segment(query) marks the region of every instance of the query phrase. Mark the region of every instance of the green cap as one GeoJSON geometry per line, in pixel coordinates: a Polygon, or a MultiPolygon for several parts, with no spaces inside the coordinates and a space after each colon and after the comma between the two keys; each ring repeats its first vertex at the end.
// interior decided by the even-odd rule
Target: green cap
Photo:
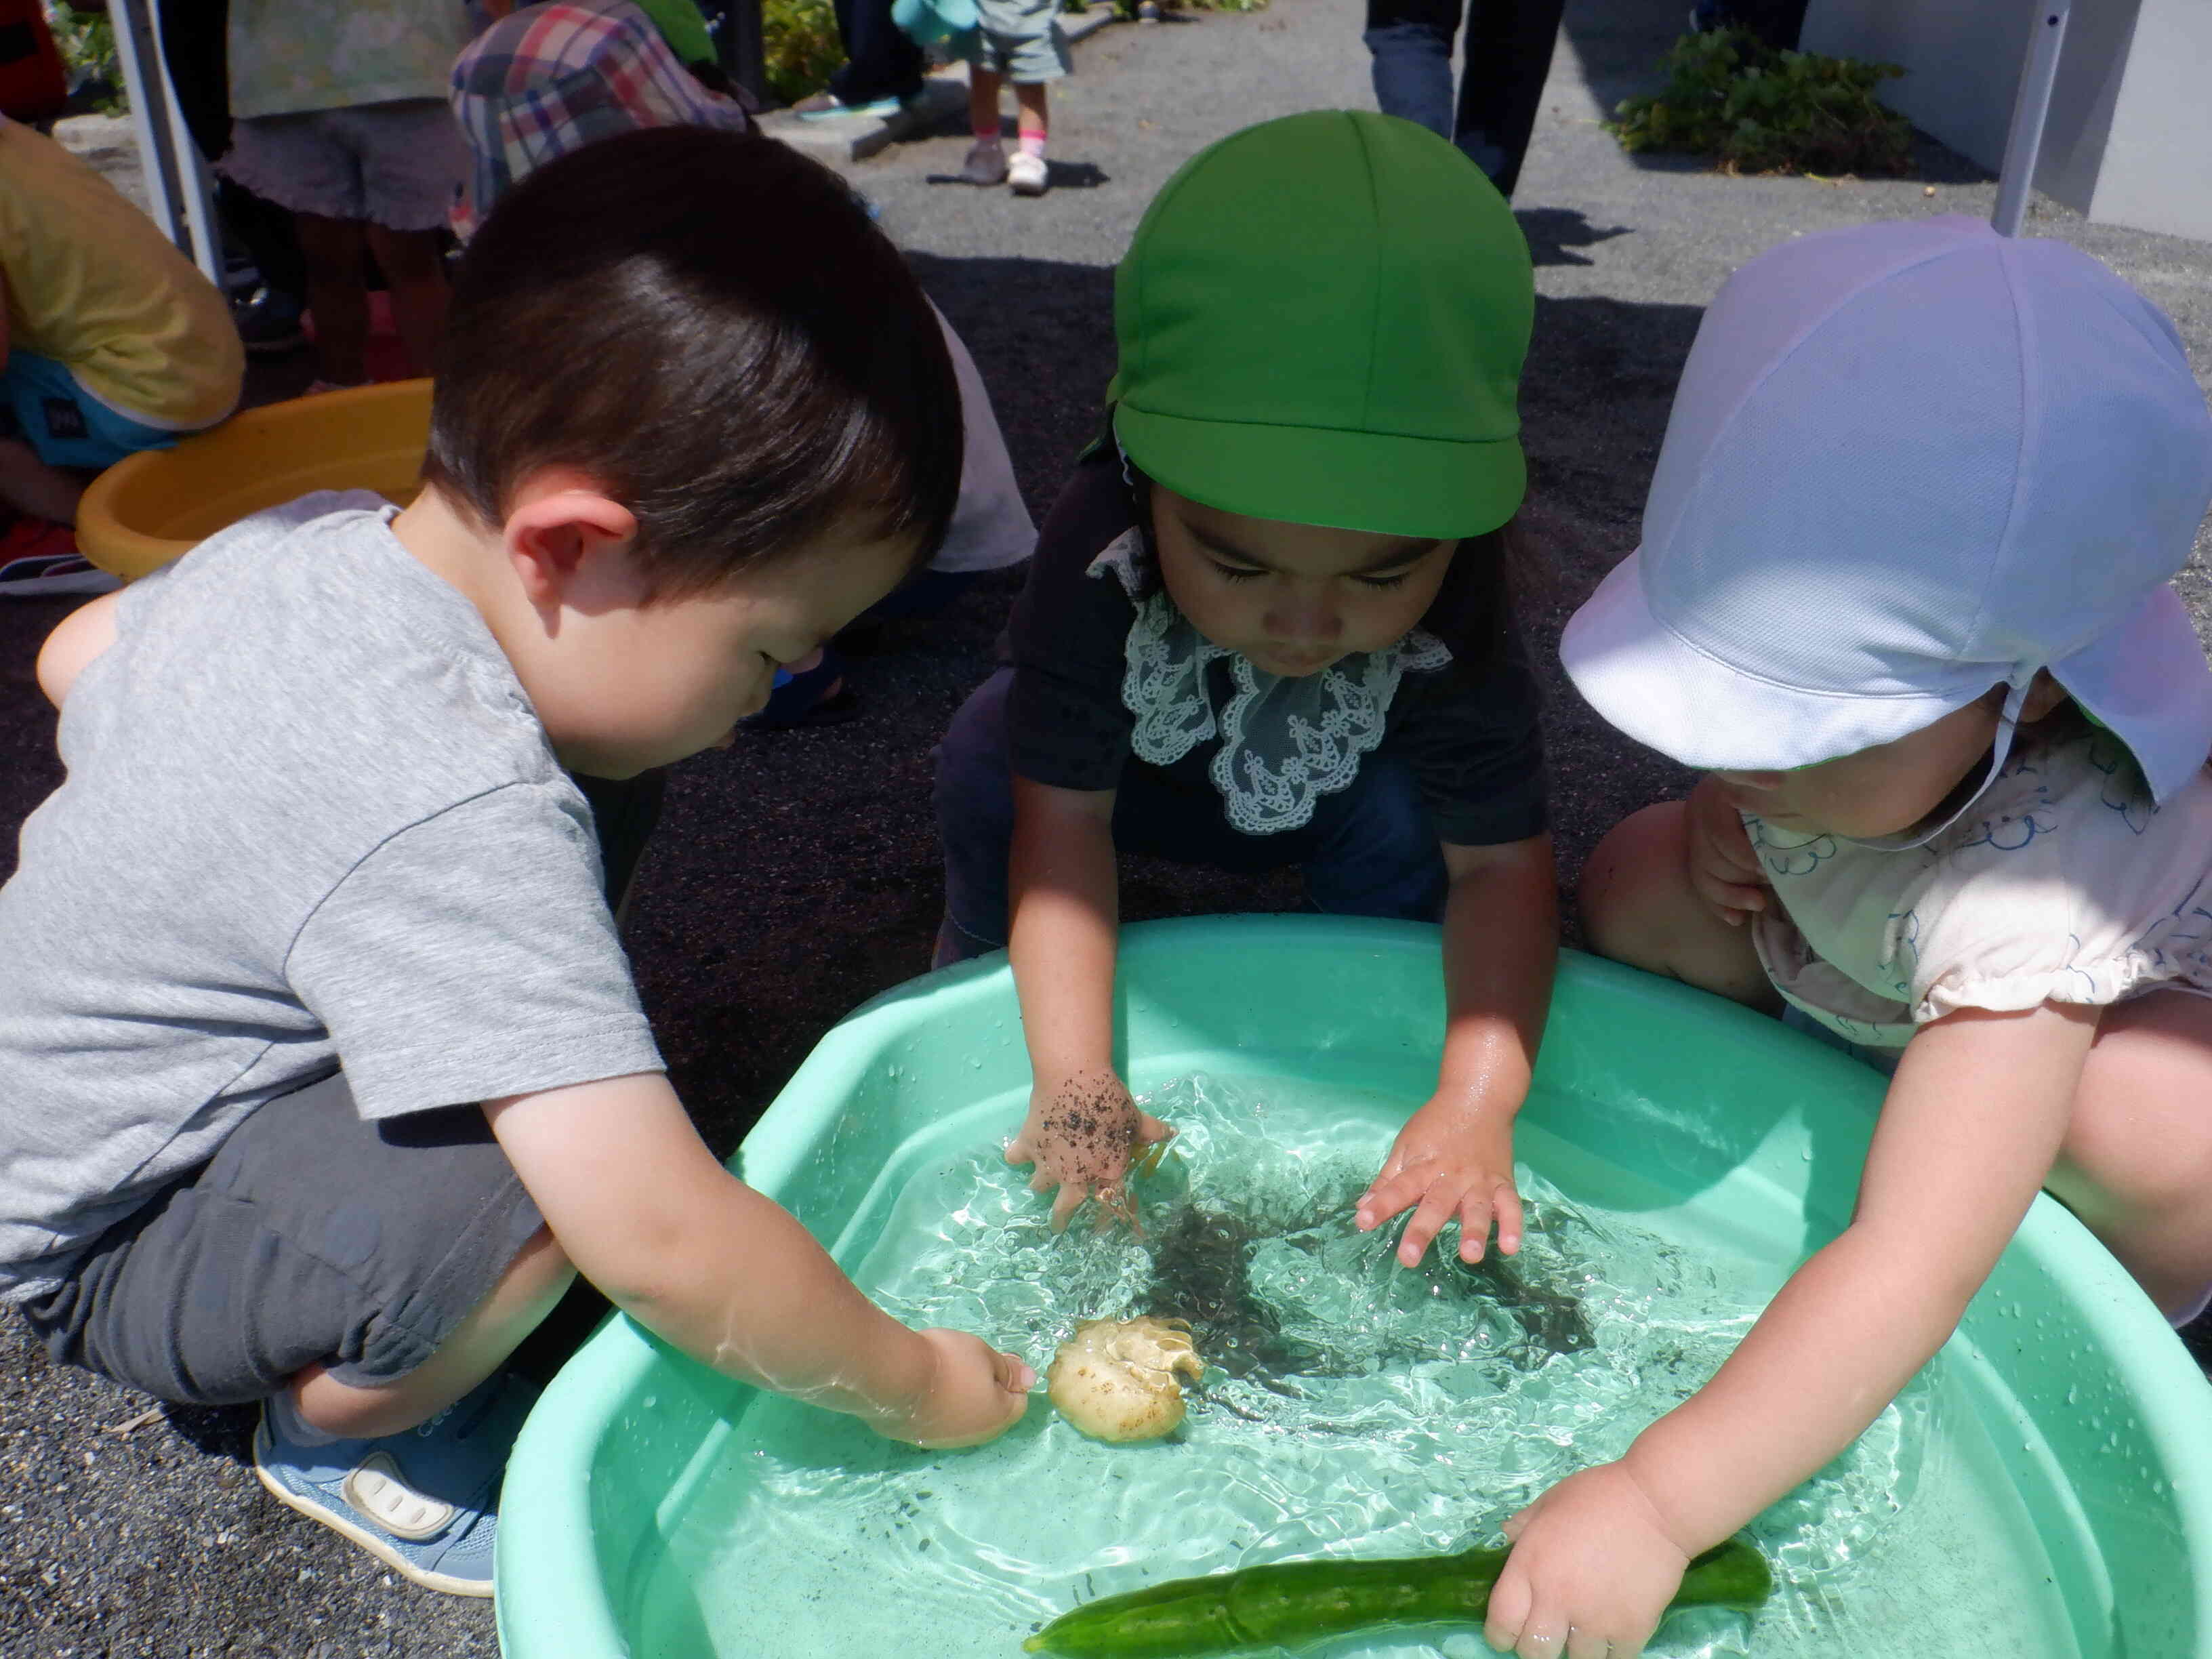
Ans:
{"type": "Polygon", "coordinates": [[[1364,112],[1323,111],[1281,118],[1231,134],[1184,163],[1149,206],[1115,276],[1115,431],[1129,459],[1164,486],[1211,507],[1256,517],[1395,535],[1445,538],[1481,534],[1515,513],[1526,487],[1516,393],[1534,311],[1528,248],[1505,202],[1476,166],[1447,141],[1407,121],[1364,112]]]}

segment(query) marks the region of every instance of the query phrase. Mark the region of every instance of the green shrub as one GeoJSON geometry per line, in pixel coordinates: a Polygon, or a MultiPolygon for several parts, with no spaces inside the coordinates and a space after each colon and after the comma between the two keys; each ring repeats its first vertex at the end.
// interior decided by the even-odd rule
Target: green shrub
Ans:
{"type": "Polygon", "coordinates": [[[1900,175],[1912,170],[1911,129],[1905,118],[1880,103],[1874,94],[1880,82],[1905,72],[1896,65],[1772,49],[1746,30],[1725,29],[1687,34],[1675,43],[1662,63],[1670,78],[1660,93],[1624,100],[1610,128],[1628,151],[1675,151],[1712,157],[1723,172],[1900,175]]]}
{"type": "Polygon", "coordinates": [[[83,80],[99,83],[91,100],[91,106],[100,114],[118,115],[127,112],[128,103],[122,91],[123,82],[112,21],[104,12],[82,11],[64,3],[48,7],[49,26],[71,86],[83,80]]]}
{"type": "Polygon", "coordinates": [[[830,0],[763,0],[762,19],[765,82],[771,96],[787,104],[823,87],[845,58],[830,0]]]}

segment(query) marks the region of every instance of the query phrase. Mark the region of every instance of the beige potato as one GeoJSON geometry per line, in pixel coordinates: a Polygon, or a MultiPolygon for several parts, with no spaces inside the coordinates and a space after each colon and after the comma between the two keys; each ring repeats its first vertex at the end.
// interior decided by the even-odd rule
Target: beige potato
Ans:
{"type": "Polygon", "coordinates": [[[1127,1321],[1085,1321],[1057,1352],[1047,1372],[1048,1398],[1063,1416],[1081,1431],[1104,1441],[1123,1443],[1158,1439],[1173,1431],[1184,1419],[1184,1405],[1177,1372],[1196,1378],[1203,1375],[1204,1363],[1193,1349],[1188,1322],[1147,1316],[1127,1321]]]}

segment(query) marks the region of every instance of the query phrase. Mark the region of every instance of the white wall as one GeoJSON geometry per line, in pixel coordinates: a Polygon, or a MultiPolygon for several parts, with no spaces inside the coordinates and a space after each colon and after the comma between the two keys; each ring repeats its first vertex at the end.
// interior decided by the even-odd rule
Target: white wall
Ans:
{"type": "MultiPolygon", "coordinates": [[[[2036,178],[2037,189],[2097,219],[2212,240],[2212,0],[2073,0],[2036,178]]],[[[2027,0],[1810,0],[1802,43],[1808,51],[1894,62],[1908,72],[1884,87],[1884,100],[1944,143],[1994,170],[2000,165],[2029,32],[2045,13],[2027,0]]]]}

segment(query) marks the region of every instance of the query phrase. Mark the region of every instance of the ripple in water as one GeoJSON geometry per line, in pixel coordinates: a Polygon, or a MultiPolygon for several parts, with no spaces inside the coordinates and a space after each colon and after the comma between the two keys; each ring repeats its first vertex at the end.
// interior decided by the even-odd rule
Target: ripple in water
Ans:
{"type": "MultiPolygon", "coordinates": [[[[1523,1169],[1528,1240],[1511,1262],[1395,1264],[1396,1228],[1359,1235],[1350,1218],[1406,1107],[1360,1096],[1263,1092],[1200,1075],[1166,1085],[1146,1103],[1179,1129],[1173,1158],[1142,1189],[1148,1238],[1051,1234],[1043,1203],[989,1146],[917,1172],[854,1275],[889,1312],[910,1323],[970,1328],[1043,1368],[1079,1320],[1153,1312],[1189,1318],[1209,1368],[1177,1435],[1150,1447],[1106,1447],[1075,1432],[1038,1396],[1020,1426],[984,1449],[933,1455],[889,1445],[846,1420],[765,1396],[747,1410],[732,1453],[678,1529],[663,1577],[681,1581],[684,1618],[720,1653],[757,1652],[768,1630],[781,1656],[879,1655],[890,1632],[902,1659],[1018,1652],[1019,1638],[1075,1602],[1187,1575],[1318,1554],[1423,1554],[1495,1540],[1496,1523],[1567,1473],[1622,1454],[1638,1431],[1710,1377],[1771,1292],[1775,1269],[1670,1240],[1623,1216],[1572,1203],[1523,1169]]],[[[1937,1359],[1840,1459],[1753,1527],[1782,1583],[1751,1641],[1732,1615],[1689,1614],[1670,1624],[1653,1653],[1832,1658],[1908,1650],[2056,1659],[2071,1656],[2029,1526],[1937,1359]]],[[[1477,1656],[1489,1651],[1471,1633],[1395,1632],[1315,1649],[1323,1656],[1477,1656]]]]}

